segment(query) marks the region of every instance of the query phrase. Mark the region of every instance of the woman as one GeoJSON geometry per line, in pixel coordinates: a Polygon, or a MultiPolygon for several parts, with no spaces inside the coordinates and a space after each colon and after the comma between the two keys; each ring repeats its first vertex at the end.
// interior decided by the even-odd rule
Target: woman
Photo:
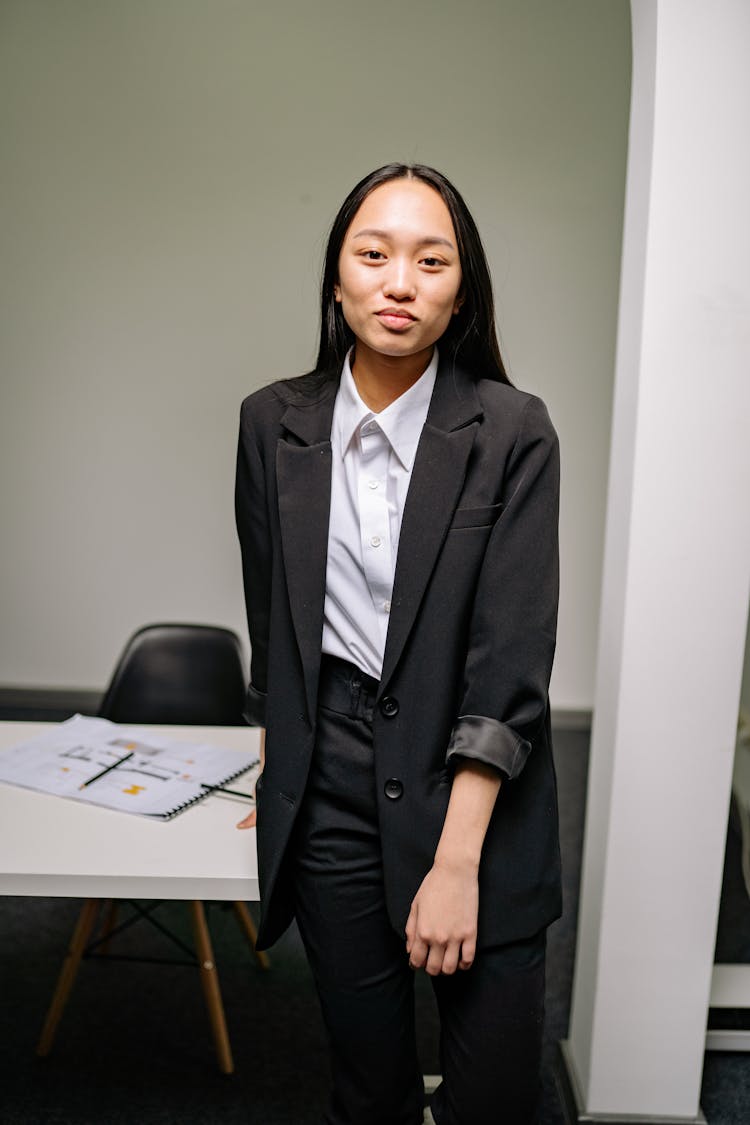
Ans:
{"type": "Polygon", "coordinates": [[[558,463],[556,438],[543,403],[509,385],[496,341],[490,276],[475,224],[457,190],[433,168],[393,164],[370,173],[348,195],[331,228],[323,277],[321,340],[315,372],[259,390],[243,403],[235,500],[252,651],[247,717],[266,729],[266,752],[256,794],[262,913],[259,944],[271,944],[296,915],[319,994],[331,1048],[333,1090],[325,1121],[332,1125],[415,1125],[422,1120],[423,1087],[414,1041],[413,970],[424,969],[432,978],[441,1017],[441,1083],[431,1107],[437,1125],[536,1121],[543,1014],[545,931],[561,909],[555,780],[550,745],[548,690],[556,628],[558,463]]]}

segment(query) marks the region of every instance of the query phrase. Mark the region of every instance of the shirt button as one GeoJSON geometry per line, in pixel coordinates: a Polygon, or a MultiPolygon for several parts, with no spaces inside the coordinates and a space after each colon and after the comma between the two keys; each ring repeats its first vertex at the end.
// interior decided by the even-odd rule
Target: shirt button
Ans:
{"type": "Polygon", "coordinates": [[[392,800],[397,800],[403,795],[403,784],[398,778],[390,778],[385,782],[384,789],[386,797],[392,800]]]}
{"type": "Polygon", "coordinates": [[[380,536],[375,535],[371,537],[370,542],[371,546],[376,548],[380,546],[382,541],[380,536]]]}
{"type": "Polygon", "coordinates": [[[376,490],[379,486],[379,482],[375,479],[371,479],[368,483],[368,487],[372,490],[376,490]]]}
{"type": "Polygon", "coordinates": [[[399,711],[399,703],[394,697],[384,696],[380,702],[380,708],[382,715],[388,718],[395,717],[399,711]]]}
{"type": "Polygon", "coordinates": [[[391,603],[389,600],[385,600],[383,604],[383,610],[387,613],[389,613],[391,608],[391,603]]]}

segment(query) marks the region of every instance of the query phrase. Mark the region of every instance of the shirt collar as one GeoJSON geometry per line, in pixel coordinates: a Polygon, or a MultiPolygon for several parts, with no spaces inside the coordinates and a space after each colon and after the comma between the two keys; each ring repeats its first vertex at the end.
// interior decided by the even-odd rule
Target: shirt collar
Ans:
{"type": "Polygon", "coordinates": [[[394,453],[407,471],[411,469],[422,429],[425,422],[436,379],[438,364],[438,349],[434,346],[432,359],[424,372],[412,386],[379,413],[373,412],[359,396],[350,367],[351,350],[347,355],[344,362],[336,406],[335,426],[337,430],[340,452],[343,457],[353,438],[366,421],[374,420],[388,441],[394,453]]]}

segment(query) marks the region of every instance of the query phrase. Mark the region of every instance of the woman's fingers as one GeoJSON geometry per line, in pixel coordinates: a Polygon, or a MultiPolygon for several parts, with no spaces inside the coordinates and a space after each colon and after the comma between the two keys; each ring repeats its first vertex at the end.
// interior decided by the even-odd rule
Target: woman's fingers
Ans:
{"type": "Polygon", "coordinates": [[[477,880],[474,871],[468,874],[460,869],[433,868],[425,877],[413,901],[405,929],[406,945],[410,968],[424,968],[430,976],[454,974],[458,968],[468,969],[474,961],[476,947],[477,903],[477,880]]]}
{"type": "MultiPolygon", "coordinates": [[[[255,827],[257,818],[257,810],[254,808],[235,826],[239,829],[245,829],[255,827]]],[[[261,729],[261,744],[260,748],[261,762],[261,769],[256,778],[253,788],[253,796],[256,796],[258,782],[263,770],[265,750],[265,729],[261,729]]]]}
{"type": "Polygon", "coordinates": [[[457,939],[445,942],[436,941],[429,943],[425,943],[425,948],[429,950],[424,967],[427,973],[432,976],[454,974],[461,960],[461,943],[457,939]]]}
{"type": "Polygon", "coordinates": [[[461,946],[461,942],[450,942],[445,948],[441,970],[442,973],[448,975],[454,974],[460,962],[461,946]]]}
{"type": "Polygon", "coordinates": [[[473,939],[462,942],[455,940],[446,942],[438,941],[429,941],[417,935],[407,943],[410,967],[414,969],[423,968],[431,976],[454,974],[458,968],[465,970],[471,967],[475,953],[473,939]]]}
{"type": "Polygon", "coordinates": [[[409,964],[411,968],[418,969],[425,966],[431,948],[421,938],[416,937],[411,944],[411,948],[409,952],[409,964]]]}
{"type": "Polygon", "coordinates": [[[458,968],[462,970],[469,969],[473,963],[476,952],[476,936],[465,940],[461,943],[461,955],[458,964],[458,968]]]}
{"type": "Polygon", "coordinates": [[[429,946],[429,952],[425,966],[425,969],[428,975],[435,976],[440,975],[443,970],[443,966],[445,953],[447,947],[444,944],[435,942],[429,946]]]}
{"type": "Polygon", "coordinates": [[[416,906],[412,904],[405,928],[406,946],[407,953],[411,952],[412,945],[416,934],[416,929],[417,917],[416,906]]]}
{"type": "Polygon", "coordinates": [[[406,935],[406,949],[409,956],[409,964],[412,969],[421,968],[425,964],[429,951],[428,944],[418,935],[418,908],[415,901],[412,905],[405,929],[406,935]]]}
{"type": "Polygon", "coordinates": [[[474,943],[473,939],[464,943],[458,940],[443,940],[419,933],[419,922],[418,907],[414,904],[410,912],[405,929],[406,939],[406,949],[409,956],[409,964],[412,969],[424,968],[429,975],[436,976],[441,974],[452,975],[458,967],[469,968],[474,956],[474,943]]]}

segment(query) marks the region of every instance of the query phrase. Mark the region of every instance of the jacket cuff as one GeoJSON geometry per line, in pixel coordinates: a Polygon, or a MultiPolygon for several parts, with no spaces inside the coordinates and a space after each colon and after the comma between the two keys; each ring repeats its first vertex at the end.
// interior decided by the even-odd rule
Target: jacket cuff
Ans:
{"type": "Polygon", "coordinates": [[[473,715],[463,715],[458,718],[452,732],[446,757],[446,764],[458,757],[478,760],[495,767],[510,780],[520,775],[531,748],[530,743],[520,738],[508,725],[491,718],[473,715]]]}
{"type": "Polygon", "coordinates": [[[251,684],[248,688],[243,711],[243,716],[249,725],[256,726],[265,727],[266,723],[266,706],[267,694],[259,691],[251,684]]]}

